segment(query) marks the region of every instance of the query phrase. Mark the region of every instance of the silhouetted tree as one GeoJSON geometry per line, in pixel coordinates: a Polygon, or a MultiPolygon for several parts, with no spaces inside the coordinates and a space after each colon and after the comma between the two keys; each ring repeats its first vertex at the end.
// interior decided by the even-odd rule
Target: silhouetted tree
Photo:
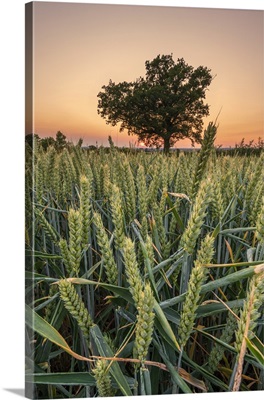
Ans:
{"type": "Polygon", "coordinates": [[[52,137],[47,137],[42,139],[41,139],[40,143],[42,147],[45,151],[47,150],[49,146],[54,146],[55,148],[55,143],[56,143],[55,139],[52,137]]]}
{"type": "Polygon", "coordinates": [[[55,146],[58,151],[61,151],[67,146],[67,142],[66,137],[61,131],[58,131],[56,135],[56,141],[55,146]]]}
{"type": "Polygon", "coordinates": [[[36,134],[27,134],[25,137],[25,141],[32,149],[33,147],[33,142],[35,139],[38,143],[40,141],[40,137],[36,134]]]}
{"type": "Polygon", "coordinates": [[[120,131],[127,129],[129,134],[136,134],[139,140],[147,146],[163,147],[166,153],[180,139],[189,138],[193,144],[201,141],[201,134],[203,127],[203,117],[209,116],[209,105],[204,103],[206,90],[212,81],[212,76],[208,68],[201,66],[195,69],[187,64],[182,57],[175,63],[171,55],[159,55],[151,61],[145,61],[146,73],[145,78],[141,77],[134,82],[124,82],[116,84],[110,80],[108,86],[104,85],[98,95],[98,113],[105,119],[107,124],[114,126],[121,122],[120,131]]]}

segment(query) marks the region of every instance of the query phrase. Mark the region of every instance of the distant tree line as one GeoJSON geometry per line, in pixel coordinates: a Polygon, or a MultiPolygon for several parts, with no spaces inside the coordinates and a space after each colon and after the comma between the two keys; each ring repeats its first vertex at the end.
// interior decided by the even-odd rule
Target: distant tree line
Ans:
{"type": "Polygon", "coordinates": [[[237,155],[244,155],[248,156],[253,155],[259,156],[264,150],[264,141],[260,136],[255,143],[255,140],[251,140],[247,143],[245,142],[245,138],[241,138],[243,139],[238,143],[237,142],[233,148],[226,149],[224,148],[222,149],[220,145],[217,149],[217,153],[223,154],[227,154],[232,156],[237,155]]]}
{"type": "MultiPolygon", "coordinates": [[[[67,140],[66,136],[60,131],[59,130],[56,134],[56,138],[51,137],[40,138],[39,135],[35,134],[27,134],[25,138],[27,145],[31,148],[33,148],[33,144],[34,140],[38,143],[39,146],[43,148],[45,152],[48,148],[50,146],[54,147],[59,153],[61,151],[65,148],[72,147],[73,143],[67,140]]],[[[78,141],[76,146],[77,146],[81,147],[83,143],[83,139],[81,137],[78,141]]]]}
{"type": "MultiPolygon", "coordinates": [[[[58,131],[55,138],[51,137],[40,138],[38,134],[27,134],[25,138],[28,149],[33,149],[33,141],[35,140],[38,145],[45,151],[51,146],[55,148],[59,152],[66,148],[71,148],[75,146],[80,147],[82,147],[83,141],[82,137],[79,139],[76,145],[75,145],[70,141],[68,141],[65,135],[60,131],[58,131]]],[[[215,147],[216,154],[227,154],[231,156],[238,155],[251,155],[253,154],[257,156],[261,154],[264,150],[264,141],[260,136],[257,141],[251,140],[247,143],[246,143],[244,138],[232,148],[224,148],[220,145],[215,147]]],[[[124,152],[147,151],[153,152],[154,151],[158,151],[161,149],[154,148],[138,149],[134,147],[124,148],[126,147],[119,148],[115,145],[113,141],[111,135],[108,137],[109,147],[104,148],[105,150],[109,149],[110,150],[114,148],[124,152]]],[[[84,149],[89,150],[100,150],[102,146],[94,145],[84,146],[84,149]]],[[[184,149],[174,149],[173,153],[178,153],[184,149]]],[[[185,151],[193,151],[189,149],[185,151]]],[[[197,148],[196,151],[200,151],[197,148]]]]}

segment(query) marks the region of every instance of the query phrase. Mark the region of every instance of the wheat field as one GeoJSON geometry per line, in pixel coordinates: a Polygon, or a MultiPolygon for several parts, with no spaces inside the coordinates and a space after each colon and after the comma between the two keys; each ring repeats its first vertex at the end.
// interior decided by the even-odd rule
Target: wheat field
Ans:
{"type": "Polygon", "coordinates": [[[263,362],[264,232],[264,153],[240,155],[217,152],[213,145],[216,128],[212,123],[205,132],[202,148],[196,152],[177,152],[166,156],[159,152],[148,153],[133,149],[121,150],[113,146],[89,150],[72,145],[59,152],[51,146],[45,151],[35,144],[34,149],[26,148],[26,332],[26,385],[36,399],[57,398],[74,398],[262,390],[264,385],[263,362]]]}

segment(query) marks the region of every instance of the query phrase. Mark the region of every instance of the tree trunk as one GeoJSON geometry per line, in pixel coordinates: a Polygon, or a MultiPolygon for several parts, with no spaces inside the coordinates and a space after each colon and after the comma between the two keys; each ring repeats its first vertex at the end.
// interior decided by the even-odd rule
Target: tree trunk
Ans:
{"type": "Polygon", "coordinates": [[[168,155],[169,154],[170,144],[170,137],[164,137],[164,147],[163,151],[164,149],[164,154],[168,155]]]}

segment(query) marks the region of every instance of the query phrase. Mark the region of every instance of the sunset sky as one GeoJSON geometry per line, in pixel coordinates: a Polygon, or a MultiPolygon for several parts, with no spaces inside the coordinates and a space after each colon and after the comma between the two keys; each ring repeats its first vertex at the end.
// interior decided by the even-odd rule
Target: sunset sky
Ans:
{"type": "MultiPolygon", "coordinates": [[[[34,7],[33,90],[34,107],[33,132],[42,136],[55,136],[59,129],[73,142],[83,137],[84,145],[97,144],[108,145],[108,136],[111,135],[115,143],[120,146],[136,143],[137,137],[118,132],[118,128],[108,125],[97,113],[97,95],[103,85],[108,84],[110,79],[116,83],[124,81],[132,81],[145,74],[145,61],[154,59],[158,54],[172,54],[175,61],[179,58],[184,58],[186,62],[195,68],[200,65],[207,66],[215,77],[211,84],[205,101],[210,105],[210,116],[204,120],[206,126],[209,121],[214,121],[221,109],[218,119],[219,126],[216,143],[225,146],[233,146],[243,138],[247,141],[263,136],[264,85],[263,70],[264,65],[263,48],[264,11],[150,6],[137,5],[107,5],[80,3],[35,2],[34,7]]],[[[191,147],[190,140],[177,142],[176,147],[191,147]]]]}

